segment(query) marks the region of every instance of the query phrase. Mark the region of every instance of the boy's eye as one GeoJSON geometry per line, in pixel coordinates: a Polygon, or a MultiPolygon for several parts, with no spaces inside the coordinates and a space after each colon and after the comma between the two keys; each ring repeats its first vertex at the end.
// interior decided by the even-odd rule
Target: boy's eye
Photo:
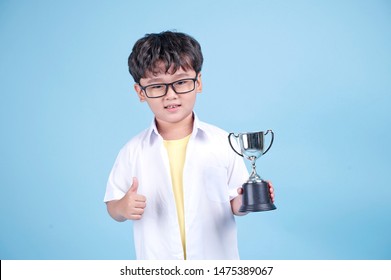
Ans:
{"type": "Polygon", "coordinates": [[[174,84],[180,86],[184,85],[190,81],[186,80],[182,80],[177,82],[174,84]]]}
{"type": "Polygon", "coordinates": [[[157,85],[153,85],[149,87],[153,90],[158,89],[160,89],[164,87],[164,85],[158,84],[157,85]]]}

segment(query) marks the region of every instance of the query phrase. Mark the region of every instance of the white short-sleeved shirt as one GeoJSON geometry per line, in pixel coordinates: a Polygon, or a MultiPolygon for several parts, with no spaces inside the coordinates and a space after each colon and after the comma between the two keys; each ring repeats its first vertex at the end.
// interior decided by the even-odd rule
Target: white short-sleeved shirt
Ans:
{"type": "MultiPolygon", "coordinates": [[[[214,126],[201,122],[195,115],[193,132],[188,144],[183,174],[183,184],[187,259],[238,259],[237,236],[235,220],[231,209],[230,200],[237,196],[237,190],[248,178],[248,172],[243,159],[234,152],[229,145],[228,138],[228,133],[214,126]]],[[[141,220],[133,221],[134,239],[137,259],[175,259],[180,260],[184,258],[175,203],[171,181],[168,156],[161,137],[158,132],[154,120],[150,127],[130,140],[120,151],[111,172],[107,185],[104,201],[117,200],[122,198],[131,186],[133,177],[137,177],[139,182],[138,193],[146,196],[146,207],[141,220]]]]}

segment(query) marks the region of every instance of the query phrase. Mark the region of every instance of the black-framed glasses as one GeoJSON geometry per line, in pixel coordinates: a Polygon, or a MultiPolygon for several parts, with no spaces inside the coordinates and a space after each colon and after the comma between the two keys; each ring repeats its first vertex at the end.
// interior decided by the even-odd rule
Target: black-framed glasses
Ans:
{"type": "Polygon", "coordinates": [[[188,78],[175,81],[171,83],[158,83],[145,86],[142,86],[139,82],[139,84],[141,88],[145,93],[148,98],[157,98],[165,96],[167,94],[169,86],[171,86],[175,93],[178,94],[183,94],[188,93],[194,90],[195,88],[195,84],[197,79],[197,75],[195,78],[188,78]]]}

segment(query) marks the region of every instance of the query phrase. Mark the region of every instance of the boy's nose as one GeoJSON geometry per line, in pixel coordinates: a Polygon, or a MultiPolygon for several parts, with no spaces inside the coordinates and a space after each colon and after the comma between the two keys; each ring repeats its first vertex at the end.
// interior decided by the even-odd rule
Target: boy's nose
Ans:
{"type": "Polygon", "coordinates": [[[177,96],[177,95],[174,90],[172,85],[169,85],[167,91],[166,98],[176,98],[177,96]]]}

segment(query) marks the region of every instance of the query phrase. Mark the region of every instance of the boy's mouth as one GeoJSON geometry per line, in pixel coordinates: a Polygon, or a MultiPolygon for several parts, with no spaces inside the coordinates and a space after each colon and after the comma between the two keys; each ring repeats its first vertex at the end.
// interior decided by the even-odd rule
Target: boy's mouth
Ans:
{"type": "Polygon", "coordinates": [[[174,109],[181,106],[182,105],[174,104],[170,104],[172,105],[168,105],[163,108],[167,109],[174,109]]]}

